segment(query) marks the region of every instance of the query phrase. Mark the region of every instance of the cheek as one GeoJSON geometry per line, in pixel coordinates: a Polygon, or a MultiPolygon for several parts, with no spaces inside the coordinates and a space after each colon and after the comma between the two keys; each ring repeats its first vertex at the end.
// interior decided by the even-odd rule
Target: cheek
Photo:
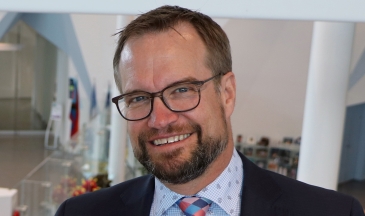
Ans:
{"type": "Polygon", "coordinates": [[[209,121],[209,120],[213,121],[218,119],[222,117],[221,110],[222,106],[221,101],[221,97],[214,91],[216,90],[211,89],[209,94],[202,96],[201,101],[201,105],[202,110],[200,110],[200,113],[206,116],[207,120],[209,121]]]}
{"type": "Polygon", "coordinates": [[[138,141],[138,135],[140,130],[139,128],[140,126],[134,122],[128,122],[127,128],[127,132],[129,136],[131,142],[133,146],[136,146],[138,141]]]}
{"type": "Polygon", "coordinates": [[[206,107],[207,118],[206,121],[210,123],[209,124],[208,126],[212,129],[211,130],[219,133],[219,131],[222,131],[225,126],[226,119],[225,116],[224,108],[221,102],[221,98],[219,95],[215,94],[210,97],[209,100],[209,102],[206,107]]]}
{"type": "Polygon", "coordinates": [[[216,133],[216,134],[221,130],[222,122],[221,106],[218,101],[214,99],[216,98],[210,97],[212,98],[202,98],[201,102],[197,108],[194,111],[190,117],[190,119],[198,124],[202,127],[202,130],[203,134],[212,134],[216,133]]]}

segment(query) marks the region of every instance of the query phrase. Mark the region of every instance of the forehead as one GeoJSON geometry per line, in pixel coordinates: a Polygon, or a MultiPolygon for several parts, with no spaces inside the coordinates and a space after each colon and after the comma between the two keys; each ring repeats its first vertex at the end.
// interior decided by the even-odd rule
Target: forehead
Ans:
{"type": "Polygon", "coordinates": [[[149,33],[142,36],[129,39],[126,43],[122,51],[119,67],[119,72],[121,76],[123,93],[133,90],[157,91],[166,86],[181,79],[189,78],[201,79],[206,78],[211,74],[210,70],[206,67],[206,49],[204,44],[197,32],[190,24],[183,23],[176,26],[167,31],[155,33],[149,33]]]}

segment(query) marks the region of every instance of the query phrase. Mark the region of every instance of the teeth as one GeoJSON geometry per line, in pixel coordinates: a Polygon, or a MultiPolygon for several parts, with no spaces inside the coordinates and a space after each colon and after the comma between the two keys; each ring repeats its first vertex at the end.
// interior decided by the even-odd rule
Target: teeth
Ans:
{"type": "Polygon", "coordinates": [[[172,143],[183,140],[190,136],[190,134],[183,134],[185,135],[180,135],[166,138],[158,139],[153,141],[154,145],[163,145],[168,143],[172,143]]]}

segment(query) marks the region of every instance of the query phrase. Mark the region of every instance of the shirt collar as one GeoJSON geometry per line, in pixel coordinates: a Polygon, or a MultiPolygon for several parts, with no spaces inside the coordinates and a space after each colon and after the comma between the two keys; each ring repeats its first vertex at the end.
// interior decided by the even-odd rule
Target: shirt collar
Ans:
{"type": "MultiPolygon", "coordinates": [[[[202,197],[204,197],[211,200],[229,214],[230,210],[236,208],[237,202],[240,202],[243,177],[243,166],[242,161],[236,150],[234,149],[232,157],[229,164],[219,176],[215,180],[200,191],[195,195],[202,197]]],[[[155,177],[155,191],[153,205],[154,212],[152,213],[155,215],[161,215],[169,208],[176,203],[177,199],[178,200],[185,196],[172,191],[168,188],[155,177]]]]}

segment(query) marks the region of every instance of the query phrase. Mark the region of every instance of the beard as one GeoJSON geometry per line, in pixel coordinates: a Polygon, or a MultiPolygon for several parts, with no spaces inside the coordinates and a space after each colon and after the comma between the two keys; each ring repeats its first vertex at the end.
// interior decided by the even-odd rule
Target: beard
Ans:
{"type": "Polygon", "coordinates": [[[159,133],[158,129],[151,129],[142,133],[138,137],[138,148],[134,148],[134,154],[137,159],[145,168],[162,182],[174,184],[183,184],[195,179],[203,174],[212,162],[226,149],[228,141],[227,125],[224,117],[223,120],[222,131],[222,135],[213,137],[208,135],[204,136],[200,125],[189,122],[189,124],[184,126],[168,126],[166,130],[167,133],[183,133],[187,131],[197,133],[197,143],[195,143],[194,147],[190,152],[189,159],[183,159],[178,157],[183,153],[184,148],[179,148],[173,151],[166,153],[162,153],[153,157],[149,153],[146,147],[148,143],[149,138],[159,133]]]}

